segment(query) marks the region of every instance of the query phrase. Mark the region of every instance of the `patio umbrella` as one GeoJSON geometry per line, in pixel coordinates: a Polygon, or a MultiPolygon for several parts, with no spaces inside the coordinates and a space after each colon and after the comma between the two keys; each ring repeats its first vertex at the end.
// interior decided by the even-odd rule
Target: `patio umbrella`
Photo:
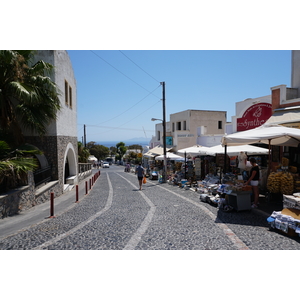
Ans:
{"type": "Polygon", "coordinates": [[[199,145],[195,145],[195,146],[190,147],[178,150],[177,153],[182,154],[189,154],[193,156],[202,155],[207,155],[206,152],[207,151],[211,148],[199,145]]]}
{"type": "MultiPolygon", "coordinates": [[[[166,158],[170,160],[180,161],[184,161],[184,158],[173,153],[169,152],[166,153],[166,158]]],[[[164,160],[164,155],[160,155],[160,156],[155,157],[155,160],[164,160]]]]}
{"type": "MultiPolygon", "coordinates": [[[[237,156],[241,151],[246,152],[247,152],[248,155],[260,155],[265,154],[266,156],[269,152],[269,150],[265,148],[258,147],[250,145],[241,145],[239,146],[227,146],[227,155],[230,156],[237,156]]],[[[207,155],[215,156],[217,154],[224,154],[225,152],[225,147],[224,147],[221,145],[216,145],[218,146],[209,147],[211,148],[207,151],[207,155]]]]}
{"type": "Polygon", "coordinates": [[[259,143],[281,146],[288,146],[297,147],[300,142],[300,129],[285,127],[286,126],[265,124],[261,126],[250,130],[235,133],[228,135],[223,136],[222,140],[222,144],[228,146],[248,144],[259,143]]]}

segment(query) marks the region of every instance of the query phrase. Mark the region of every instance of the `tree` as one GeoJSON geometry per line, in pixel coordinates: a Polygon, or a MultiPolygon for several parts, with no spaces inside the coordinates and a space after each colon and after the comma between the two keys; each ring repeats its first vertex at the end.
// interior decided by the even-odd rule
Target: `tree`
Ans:
{"type": "Polygon", "coordinates": [[[32,156],[35,154],[42,154],[42,152],[31,148],[26,145],[15,150],[11,150],[8,144],[4,141],[0,141],[0,192],[5,192],[18,186],[22,185],[27,184],[27,172],[35,170],[38,166],[37,159],[32,156]]]}
{"type": "Polygon", "coordinates": [[[88,149],[84,147],[84,145],[80,142],[78,142],[78,162],[81,163],[87,163],[88,161],[88,159],[90,155],[90,153],[88,149]]]}
{"type": "Polygon", "coordinates": [[[113,146],[112,146],[108,149],[110,150],[110,154],[112,155],[116,155],[117,153],[117,148],[113,146]]]}
{"type": "Polygon", "coordinates": [[[121,160],[126,152],[127,151],[127,147],[125,147],[125,143],[123,142],[118,142],[120,143],[116,144],[117,152],[117,157],[115,157],[119,160],[121,160]]]}
{"type": "Polygon", "coordinates": [[[97,142],[92,141],[87,144],[87,147],[91,155],[93,155],[99,160],[104,160],[109,154],[109,148],[105,146],[97,144],[95,143],[97,142]]]}
{"type": "Polygon", "coordinates": [[[135,149],[133,150],[137,149],[141,150],[141,153],[143,151],[143,147],[141,145],[136,144],[128,146],[129,151],[131,149],[135,149]]]}
{"type": "Polygon", "coordinates": [[[16,51],[10,50],[0,50],[0,106],[1,134],[6,137],[11,136],[10,140],[16,145],[20,145],[24,140],[22,128],[35,132],[42,136],[46,133],[47,127],[51,121],[56,119],[57,113],[61,108],[56,84],[51,80],[50,75],[53,69],[52,65],[41,60],[33,65],[33,60],[35,52],[32,50],[20,50],[16,51]]]}

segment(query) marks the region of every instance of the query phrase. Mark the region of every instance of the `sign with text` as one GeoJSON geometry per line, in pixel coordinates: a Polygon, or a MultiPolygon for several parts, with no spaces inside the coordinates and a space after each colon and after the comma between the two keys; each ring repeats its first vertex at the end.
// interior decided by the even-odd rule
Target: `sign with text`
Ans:
{"type": "Polygon", "coordinates": [[[237,118],[237,131],[243,131],[255,128],[260,126],[264,124],[272,115],[272,105],[269,103],[258,103],[249,107],[244,113],[242,117],[243,118],[237,118]]]}

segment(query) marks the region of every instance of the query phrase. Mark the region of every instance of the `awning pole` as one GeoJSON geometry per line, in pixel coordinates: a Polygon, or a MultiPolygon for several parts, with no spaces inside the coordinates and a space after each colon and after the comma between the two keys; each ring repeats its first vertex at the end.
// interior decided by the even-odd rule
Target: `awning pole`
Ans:
{"type": "Polygon", "coordinates": [[[271,174],[270,173],[271,163],[271,139],[267,140],[269,141],[269,157],[268,168],[267,175],[271,174]]]}
{"type": "Polygon", "coordinates": [[[226,174],[227,166],[227,145],[225,145],[225,149],[224,160],[224,169],[223,173],[226,174]]]}

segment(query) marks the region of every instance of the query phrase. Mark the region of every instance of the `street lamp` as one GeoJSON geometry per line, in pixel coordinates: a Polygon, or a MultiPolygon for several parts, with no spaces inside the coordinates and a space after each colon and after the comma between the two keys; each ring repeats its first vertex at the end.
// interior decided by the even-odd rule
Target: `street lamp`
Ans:
{"type": "Polygon", "coordinates": [[[162,95],[163,113],[163,120],[154,118],[151,119],[151,121],[155,121],[157,120],[162,121],[163,125],[163,146],[164,164],[163,171],[162,182],[166,182],[167,167],[166,150],[166,120],[165,101],[165,82],[160,82],[160,83],[162,86],[162,95]]]}

